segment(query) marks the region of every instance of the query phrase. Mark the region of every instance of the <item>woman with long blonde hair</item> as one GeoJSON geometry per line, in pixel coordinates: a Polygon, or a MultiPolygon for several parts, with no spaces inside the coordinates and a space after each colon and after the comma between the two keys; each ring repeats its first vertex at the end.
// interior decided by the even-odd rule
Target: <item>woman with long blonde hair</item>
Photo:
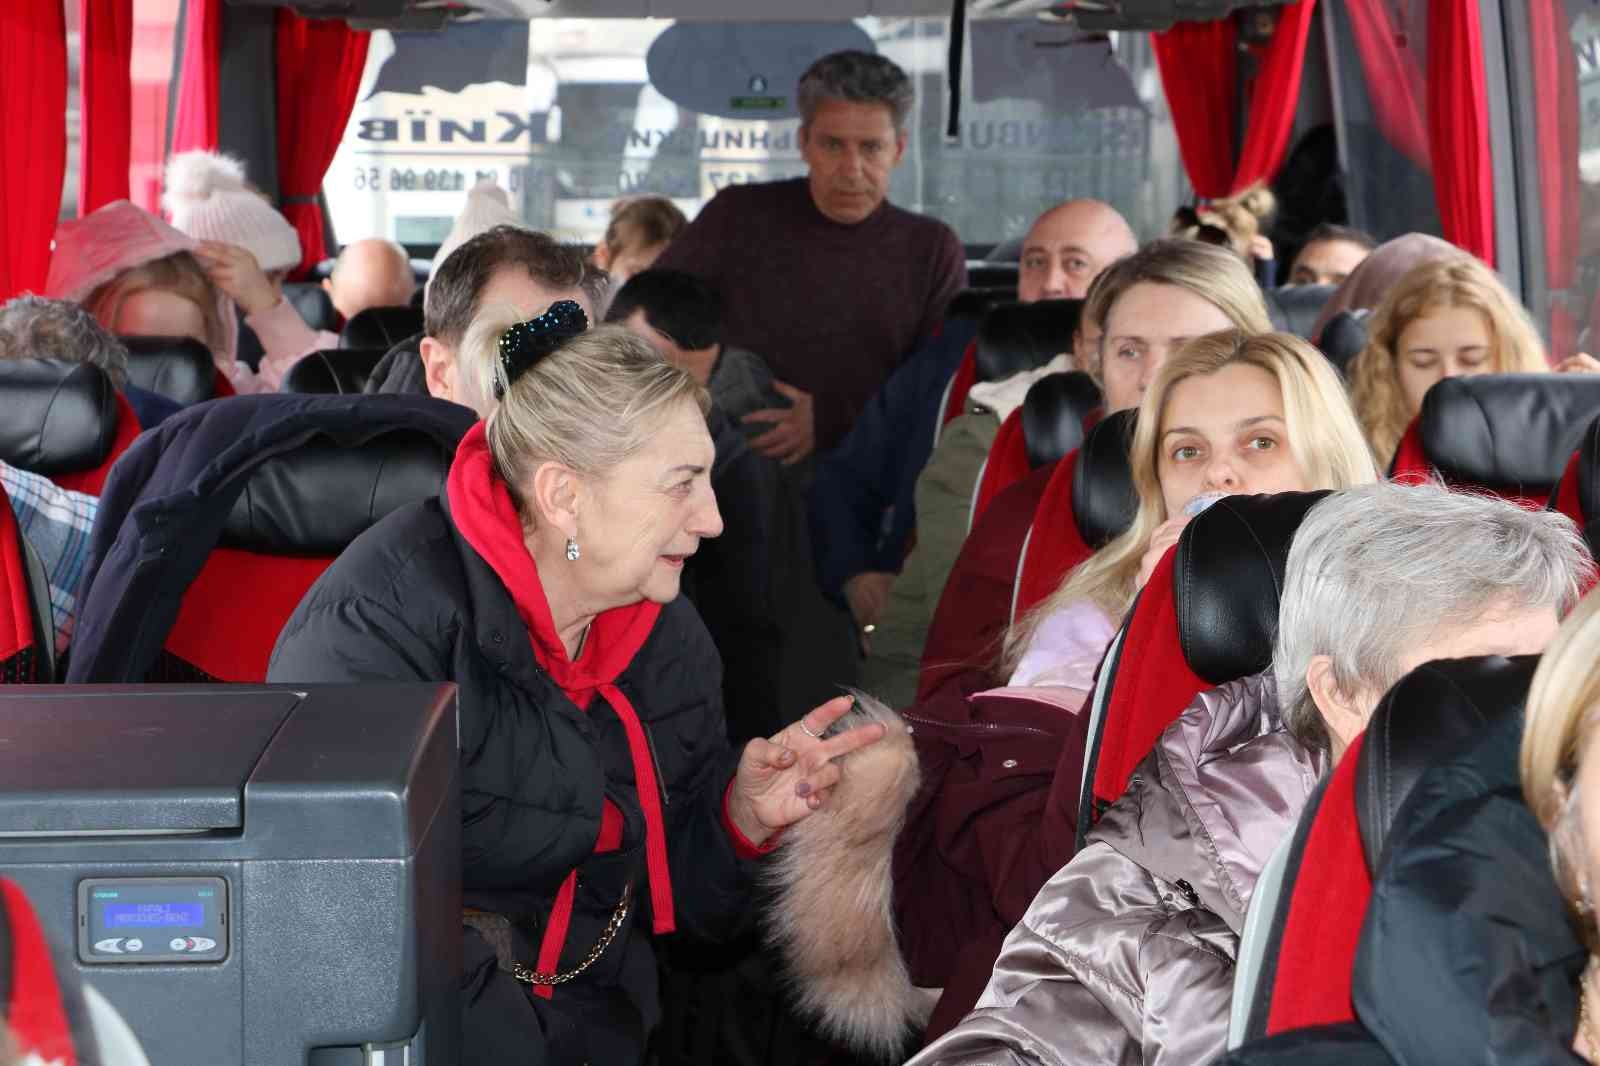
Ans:
{"type": "Polygon", "coordinates": [[[1404,275],[1375,310],[1369,328],[1367,346],[1349,366],[1352,399],[1363,430],[1379,462],[1388,463],[1407,428],[1420,411],[1427,390],[1443,378],[1493,373],[1535,373],[1549,370],[1543,343],[1526,311],[1484,263],[1464,253],[1418,265],[1404,275]]]}
{"type": "Polygon", "coordinates": [[[1059,589],[1013,626],[1006,639],[1003,667],[1012,685],[1052,684],[1085,689],[1114,629],[1154,567],[1196,511],[1189,505],[1217,495],[1341,488],[1375,480],[1378,474],[1335,370],[1310,344],[1290,334],[1225,331],[1190,341],[1162,365],[1142,400],[1129,455],[1139,506],[1131,527],[1070,574],[1059,589]]]}

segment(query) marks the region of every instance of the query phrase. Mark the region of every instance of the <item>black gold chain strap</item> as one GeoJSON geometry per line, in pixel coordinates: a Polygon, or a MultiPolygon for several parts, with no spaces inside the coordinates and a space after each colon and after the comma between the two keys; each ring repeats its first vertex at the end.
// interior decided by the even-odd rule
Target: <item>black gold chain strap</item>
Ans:
{"type": "Polygon", "coordinates": [[[534,970],[519,962],[514,962],[508,971],[515,980],[526,984],[540,986],[557,986],[573,980],[581,975],[595,964],[610,946],[626,920],[630,908],[632,885],[628,884],[624,889],[622,896],[605,929],[582,962],[575,968],[565,973],[546,974],[534,970]]]}

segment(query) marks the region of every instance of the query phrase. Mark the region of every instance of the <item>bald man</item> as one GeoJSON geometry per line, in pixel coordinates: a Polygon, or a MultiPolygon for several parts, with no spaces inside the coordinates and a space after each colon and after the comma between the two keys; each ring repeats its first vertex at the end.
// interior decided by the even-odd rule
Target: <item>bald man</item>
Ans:
{"type": "MultiPolygon", "coordinates": [[[[977,331],[976,321],[946,322],[942,334],[900,366],[866,408],[843,443],[819,462],[809,504],[818,579],[828,596],[849,608],[858,625],[874,620],[903,561],[916,523],[914,496],[915,482],[931,454],[941,395],[977,331]]],[[[1056,205],[1038,216],[1021,243],[1018,299],[1023,302],[1060,298],[1082,298],[1091,282],[1109,264],[1138,249],[1137,236],[1116,209],[1096,199],[1075,199],[1056,205]]]]}
{"type": "Polygon", "coordinates": [[[415,279],[406,250],[396,242],[372,238],[357,241],[345,246],[338,258],[330,275],[322,284],[337,312],[347,322],[362,310],[374,307],[397,307],[409,305],[415,292],[415,279]]]}

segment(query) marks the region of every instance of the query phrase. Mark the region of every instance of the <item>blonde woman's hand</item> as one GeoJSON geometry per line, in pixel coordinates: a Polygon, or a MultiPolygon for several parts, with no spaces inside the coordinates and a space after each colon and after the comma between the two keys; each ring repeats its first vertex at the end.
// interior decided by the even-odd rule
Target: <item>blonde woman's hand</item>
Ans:
{"type": "Polygon", "coordinates": [[[748,840],[758,846],[776,832],[803,819],[825,805],[842,772],[834,760],[881,740],[886,734],[882,723],[867,724],[824,739],[828,729],[853,708],[852,697],[836,698],[813,709],[772,738],[751,740],[743,751],[728,800],[728,816],[748,840]]]}
{"type": "Polygon", "coordinates": [[[1183,530],[1192,519],[1189,515],[1180,514],[1169,519],[1158,528],[1153,535],[1149,546],[1141,561],[1137,577],[1137,588],[1142,590],[1152,575],[1154,570],[1169,549],[1179,541],[1183,530]]]}

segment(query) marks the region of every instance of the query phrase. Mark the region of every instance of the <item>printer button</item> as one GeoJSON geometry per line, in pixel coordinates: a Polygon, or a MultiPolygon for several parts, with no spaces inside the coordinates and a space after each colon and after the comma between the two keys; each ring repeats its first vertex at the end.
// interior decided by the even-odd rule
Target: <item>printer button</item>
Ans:
{"type": "Polygon", "coordinates": [[[171,940],[169,946],[173,952],[183,952],[188,950],[190,946],[190,941],[186,938],[178,937],[171,940]]]}
{"type": "Polygon", "coordinates": [[[202,952],[213,950],[217,946],[214,939],[203,937],[189,938],[190,950],[202,952]]]}
{"type": "Polygon", "coordinates": [[[125,947],[127,952],[137,952],[141,951],[144,945],[141,939],[137,938],[133,938],[126,941],[125,947]]]}
{"type": "Polygon", "coordinates": [[[94,951],[99,952],[113,954],[119,954],[123,953],[121,945],[122,943],[122,938],[110,938],[100,940],[94,944],[94,951]]]}

